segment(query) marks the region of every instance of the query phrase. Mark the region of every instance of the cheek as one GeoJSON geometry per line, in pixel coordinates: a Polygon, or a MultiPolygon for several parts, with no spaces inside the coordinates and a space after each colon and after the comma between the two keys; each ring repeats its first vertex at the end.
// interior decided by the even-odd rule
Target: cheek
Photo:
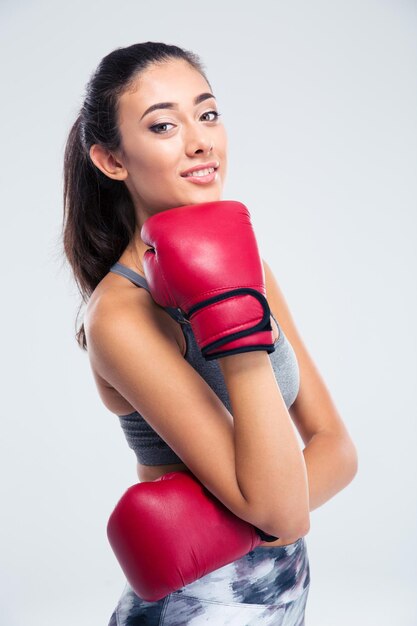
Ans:
{"type": "Polygon", "coordinates": [[[219,131],[218,142],[222,149],[227,150],[228,140],[226,130],[224,126],[220,126],[218,129],[219,131]]]}
{"type": "Polygon", "coordinates": [[[160,175],[166,173],[166,174],[175,173],[178,166],[178,151],[172,142],[165,141],[161,141],[157,146],[153,145],[145,146],[143,148],[143,153],[147,158],[141,159],[142,165],[142,170],[146,170],[150,174],[160,175]]]}
{"type": "Polygon", "coordinates": [[[217,139],[217,147],[219,154],[222,158],[225,163],[227,161],[228,145],[228,139],[225,131],[222,129],[223,130],[219,133],[219,137],[217,139]]]}
{"type": "Polygon", "coordinates": [[[144,172],[149,176],[163,172],[172,163],[173,157],[173,147],[169,144],[172,142],[162,141],[157,141],[154,135],[135,134],[133,131],[129,134],[125,129],[126,137],[124,142],[126,167],[130,170],[131,175],[139,175],[144,172]]]}

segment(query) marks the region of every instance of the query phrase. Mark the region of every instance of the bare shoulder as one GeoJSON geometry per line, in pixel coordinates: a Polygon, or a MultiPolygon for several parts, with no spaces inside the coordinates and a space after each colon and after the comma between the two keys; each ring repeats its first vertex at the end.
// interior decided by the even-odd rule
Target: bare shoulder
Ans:
{"type": "MultiPolygon", "coordinates": [[[[166,337],[172,344],[173,349],[177,349],[181,355],[185,355],[186,345],[185,338],[181,327],[163,308],[156,304],[147,290],[136,286],[125,278],[113,273],[109,273],[102,280],[91,295],[84,317],[84,325],[86,336],[88,355],[92,372],[100,398],[108,410],[117,415],[132,413],[136,409],[114,386],[109,379],[105,377],[106,363],[103,363],[103,355],[108,354],[105,350],[105,343],[110,340],[112,330],[107,328],[113,325],[119,326],[124,323],[124,316],[129,317],[129,324],[135,323],[143,338],[151,326],[156,328],[156,332],[166,337]],[[148,323],[144,318],[147,312],[148,323]]],[[[117,342],[113,345],[117,350],[117,342]]]]}
{"type": "Polygon", "coordinates": [[[112,328],[115,324],[122,329],[123,324],[132,325],[139,329],[144,341],[147,333],[158,332],[180,349],[180,344],[175,326],[178,326],[168,313],[153,300],[149,292],[130,283],[126,279],[115,274],[109,274],[101,281],[92,294],[85,311],[84,318],[84,326],[86,335],[88,351],[91,363],[98,376],[101,368],[98,360],[99,348],[96,342],[105,342],[112,337],[112,328]]]}
{"type": "Polygon", "coordinates": [[[104,317],[116,313],[119,306],[137,310],[143,307],[150,306],[151,295],[145,289],[136,287],[124,278],[117,275],[109,273],[101,281],[94,290],[89,299],[84,316],[84,324],[87,329],[90,325],[99,321],[104,317]]]}
{"type": "Polygon", "coordinates": [[[91,322],[104,315],[117,310],[117,305],[127,306],[137,311],[137,307],[150,306],[153,301],[149,293],[146,289],[137,287],[125,278],[113,273],[109,272],[99,283],[91,295],[87,305],[84,318],[86,327],[91,322]]]}

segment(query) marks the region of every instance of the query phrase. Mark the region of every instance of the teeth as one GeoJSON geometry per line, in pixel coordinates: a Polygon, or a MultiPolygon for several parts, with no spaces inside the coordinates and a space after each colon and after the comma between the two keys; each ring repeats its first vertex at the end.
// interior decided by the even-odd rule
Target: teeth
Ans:
{"type": "Polygon", "coordinates": [[[186,174],[186,176],[205,176],[209,174],[214,172],[214,167],[210,167],[212,168],[208,168],[200,170],[199,170],[186,174]]]}

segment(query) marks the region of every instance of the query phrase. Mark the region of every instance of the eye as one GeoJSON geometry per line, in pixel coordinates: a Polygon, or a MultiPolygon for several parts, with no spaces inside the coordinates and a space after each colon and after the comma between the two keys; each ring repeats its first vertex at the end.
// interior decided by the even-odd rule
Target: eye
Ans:
{"type": "MultiPolygon", "coordinates": [[[[159,134],[163,134],[164,132],[162,129],[162,133],[159,129],[162,127],[170,126],[174,126],[173,124],[167,123],[161,123],[151,126],[150,129],[151,131],[156,133],[159,134]]],[[[167,132],[166,130],[165,132],[167,132]]]]}
{"type": "Polygon", "coordinates": [[[207,121],[215,121],[221,114],[215,110],[211,110],[211,111],[206,112],[201,116],[214,114],[215,118],[207,121]]]}

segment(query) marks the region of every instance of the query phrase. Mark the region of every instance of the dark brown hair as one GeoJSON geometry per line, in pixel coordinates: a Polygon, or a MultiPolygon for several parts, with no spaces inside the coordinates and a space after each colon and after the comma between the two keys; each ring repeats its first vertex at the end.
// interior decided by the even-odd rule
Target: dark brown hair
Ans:
{"type": "MultiPolygon", "coordinates": [[[[82,299],[75,323],[76,327],[81,307],[87,302],[92,292],[126,248],[135,231],[135,216],[133,202],[124,181],[116,181],[104,175],[92,162],[89,151],[93,144],[99,144],[111,151],[119,150],[121,140],[117,120],[118,102],[121,95],[133,87],[140,73],[154,63],[163,62],[173,58],[184,59],[207,80],[202,62],[196,54],[176,46],[157,42],[144,42],[116,49],[103,58],[87,83],[85,97],[78,116],[71,128],[65,145],[63,199],[64,211],[62,229],[62,239],[65,256],[71,268],[82,299]]],[[[87,345],[83,322],[75,336],[80,347],[86,351],[87,345]]]]}

